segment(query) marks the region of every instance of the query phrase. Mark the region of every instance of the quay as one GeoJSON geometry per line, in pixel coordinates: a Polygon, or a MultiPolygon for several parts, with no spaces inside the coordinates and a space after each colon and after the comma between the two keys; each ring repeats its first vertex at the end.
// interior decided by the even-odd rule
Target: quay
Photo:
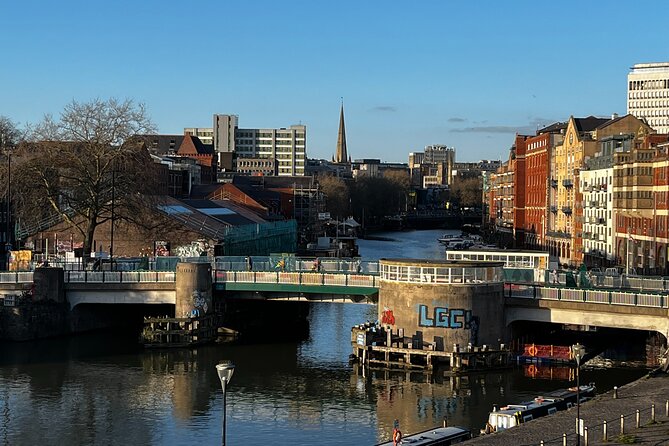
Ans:
{"type": "MultiPolygon", "coordinates": [[[[652,445],[669,444],[669,375],[663,372],[650,374],[638,380],[597,396],[590,400],[581,404],[580,413],[587,431],[587,442],[584,435],[579,443],[583,446],[600,446],[614,444],[621,444],[621,440],[638,445],[652,445]],[[620,437],[621,418],[622,416],[625,438],[620,437]],[[606,422],[607,440],[604,440],[604,422],[606,422]],[[655,422],[651,421],[653,410],[655,415],[655,422]]],[[[501,432],[477,437],[466,443],[478,446],[505,446],[511,444],[519,446],[562,445],[576,445],[576,407],[564,411],[560,411],[552,415],[542,417],[501,432]]]]}

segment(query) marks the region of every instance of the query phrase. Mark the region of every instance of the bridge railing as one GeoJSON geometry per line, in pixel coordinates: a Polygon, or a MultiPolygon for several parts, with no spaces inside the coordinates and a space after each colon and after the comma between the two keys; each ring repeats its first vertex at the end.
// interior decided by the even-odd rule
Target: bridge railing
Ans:
{"type": "Polygon", "coordinates": [[[660,308],[669,308],[669,300],[665,294],[637,292],[629,290],[614,290],[600,289],[596,290],[590,289],[550,287],[536,285],[509,283],[504,283],[504,296],[510,298],[519,298],[553,300],[601,304],[605,305],[630,306],[660,308]]]}
{"type": "Polygon", "coordinates": [[[28,272],[24,271],[18,272],[0,272],[0,283],[33,283],[33,272],[29,271],[28,272]]]}
{"type": "Polygon", "coordinates": [[[378,286],[378,277],[374,275],[306,272],[236,271],[222,271],[218,270],[214,272],[214,283],[244,283],[277,284],[307,285],[316,286],[345,286],[368,287],[373,288],[378,286]]]}
{"type": "Polygon", "coordinates": [[[143,283],[172,282],[176,282],[176,273],[169,271],[64,271],[64,279],[66,283],[143,283]]]}

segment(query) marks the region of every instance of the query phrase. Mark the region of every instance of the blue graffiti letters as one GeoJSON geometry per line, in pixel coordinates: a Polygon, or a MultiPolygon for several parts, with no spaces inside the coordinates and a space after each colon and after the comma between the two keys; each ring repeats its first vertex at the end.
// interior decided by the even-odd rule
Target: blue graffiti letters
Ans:
{"type": "Polygon", "coordinates": [[[418,311],[419,315],[419,326],[424,327],[449,328],[452,329],[471,329],[471,323],[474,319],[471,310],[457,309],[449,309],[446,307],[435,307],[433,311],[430,313],[426,305],[419,305],[418,311]]]}

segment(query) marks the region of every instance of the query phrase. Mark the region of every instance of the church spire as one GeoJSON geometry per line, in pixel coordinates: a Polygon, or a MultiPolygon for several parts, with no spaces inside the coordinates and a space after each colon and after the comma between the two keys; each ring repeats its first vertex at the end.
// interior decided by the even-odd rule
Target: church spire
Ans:
{"type": "Polygon", "coordinates": [[[338,136],[336,149],[335,162],[340,163],[346,163],[349,157],[347,151],[346,139],[344,119],[343,98],[342,99],[338,136]]]}

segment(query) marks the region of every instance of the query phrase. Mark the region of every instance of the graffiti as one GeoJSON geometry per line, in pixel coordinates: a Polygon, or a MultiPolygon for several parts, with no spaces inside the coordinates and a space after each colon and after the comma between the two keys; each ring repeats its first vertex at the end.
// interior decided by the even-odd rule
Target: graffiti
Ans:
{"type": "Polygon", "coordinates": [[[181,257],[197,257],[210,254],[210,246],[206,241],[202,240],[197,240],[199,241],[194,241],[187,245],[178,246],[174,248],[174,255],[181,257]]]}
{"type": "Polygon", "coordinates": [[[382,324],[394,325],[395,323],[395,318],[393,314],[393,311],[387,307],[384,307],[384,309],[382,313],[382,318],[381,320],[382,324]]]}
{"type": "Polygon", "coordinates": [[[479,321],[477,316],[472,316],[471,310],[457,309],[449,309],[446,307],[435,307],[432,314],[428,314],[428,307],[425,305],[419,305],[419,326],[424,327],[430,327],[456,329],[469,329],[476,330],[477,334],[479,321]]]}
{"type": "Polygon", "coordinates": [[[193,308],[190,314],[191,317],[196,317],[208,313],[208,304],[206,298],[200,291],[196,290],[191,294],[192,300],[192,304],[193,308]]]}

